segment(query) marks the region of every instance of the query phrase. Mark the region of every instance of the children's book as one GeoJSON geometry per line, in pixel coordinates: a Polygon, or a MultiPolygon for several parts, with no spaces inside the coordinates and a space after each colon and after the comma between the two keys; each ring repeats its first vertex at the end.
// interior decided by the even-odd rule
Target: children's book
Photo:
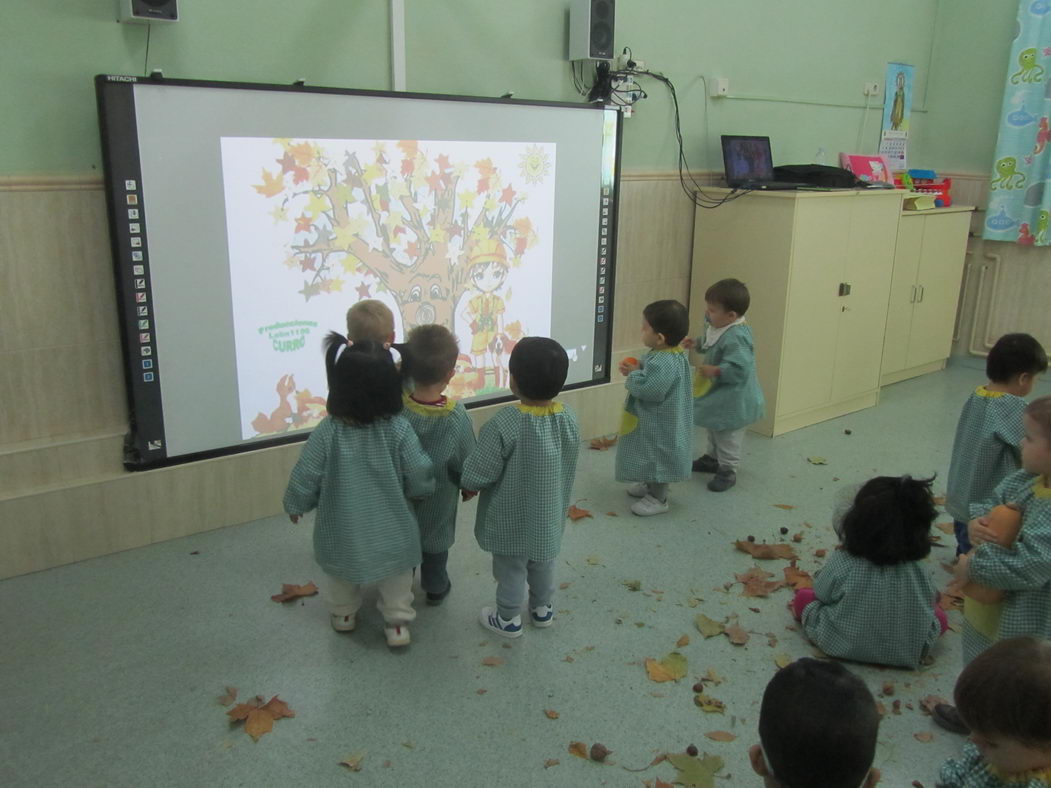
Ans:
{"type": "Polygon", "coordinates": [[[884,156],[878,155],[840,153],[840,166],[849,170],[859,179],[868,183],[885,183],[893,185],[893,178],[888,161],[884,156]]]}

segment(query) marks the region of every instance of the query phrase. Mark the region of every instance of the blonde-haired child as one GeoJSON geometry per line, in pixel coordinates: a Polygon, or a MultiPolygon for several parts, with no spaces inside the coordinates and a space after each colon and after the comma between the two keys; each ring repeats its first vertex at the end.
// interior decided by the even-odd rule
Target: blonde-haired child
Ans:
{"type": "Polygon", "coordinates": [[[356,342],[368,340],[382,345],[389,345],[394,341],[395,335],[394,315],[387,305],[376,299],[366,299],[357,302],[348,309],[346,317],[347,323],[347,337],[352,342],[356,342]]]}

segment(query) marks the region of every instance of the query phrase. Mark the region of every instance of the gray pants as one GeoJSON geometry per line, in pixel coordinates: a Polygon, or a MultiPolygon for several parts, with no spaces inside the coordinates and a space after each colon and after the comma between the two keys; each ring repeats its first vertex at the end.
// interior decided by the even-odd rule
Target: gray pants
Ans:
{"type": "Polygon", "coordinates": [[[540,561],[532,561],[523,556],[510,556],[493,554],[493,575],[497,583],[497,607],[499,615],[507,621],[521,614],[527,583],[529,594],[529,609],[551,604],[554,590],[554,560],[540,561]]]}
{"type": "Polygon", "coordinates": [[[726,430],[722,431],[708,430],[708,445],[707,454],[716,459],[720,468],[728,468],[735,471],[740,463],[746,429],[742,428],[735,430],[726,430]]]}
{"type": "Polygon", "coordinates": [[[668,483],[646,482],[647,490],[648,494],[660,502],[665,502],[667,499],[669,484],[668,483]]]}

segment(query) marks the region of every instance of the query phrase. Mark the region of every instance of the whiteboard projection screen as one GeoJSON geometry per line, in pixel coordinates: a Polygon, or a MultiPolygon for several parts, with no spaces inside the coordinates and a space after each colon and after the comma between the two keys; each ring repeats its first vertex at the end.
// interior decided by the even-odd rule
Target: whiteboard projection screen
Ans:
{"type": "Polygon", "coordinates": [[[125,453],[126,468],[142,469],[300,440],[324,417],[326,392],[322,339],[329,330],[345,332],[347,308],[362,299],[379,299],[392,309],[398,341],[415,325],[440,322],[458,336],[460,355],[449,393],[470,407],[509,399],[507,358],[524,336],[552,336],[571,356],[567,389],[609,382],[620,138],[620,113],[593,105],[99,75],[96,86],[131,423],[125,453]]]}

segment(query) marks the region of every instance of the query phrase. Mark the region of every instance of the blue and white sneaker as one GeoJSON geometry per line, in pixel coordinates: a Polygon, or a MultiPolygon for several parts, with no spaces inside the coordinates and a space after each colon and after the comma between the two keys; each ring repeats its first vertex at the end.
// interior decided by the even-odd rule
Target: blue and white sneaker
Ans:
{"type": "Polygon", "coordinates": [[[545,628],[551,626],[554,618],[553,609],[552,605],[543,605],[530,609],[532,625],[539,628],[545,628]]]}
{"type": "Polygon", "coordinates": [[[480,622],[483,627],[497,634],[507,638],[517,638],[521,636],[523,631],[522,626],[521,616],[516,616],[510,620],[503,619],[498,613],[496,609],[491,607],[485,607],[481,609],[480,622]]]}

